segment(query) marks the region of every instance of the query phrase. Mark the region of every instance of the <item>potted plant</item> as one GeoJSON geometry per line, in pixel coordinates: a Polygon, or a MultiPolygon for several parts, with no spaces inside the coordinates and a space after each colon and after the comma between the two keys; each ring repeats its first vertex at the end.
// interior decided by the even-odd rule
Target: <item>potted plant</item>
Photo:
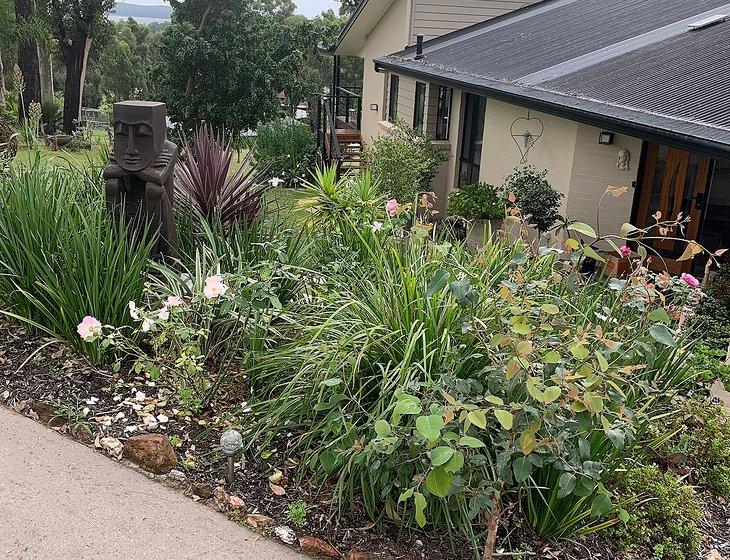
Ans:
{"type": "Polygon", "coordinates": [[[489,231],[493,232],[501,229],[505,214],[506,200],[502,192],[492,185],[485,183],[477,183],[475,184],[465,185],[454,190],[448,197],[448,212],[450,216],[457,216],[471,222],[467,230],[467,244],[470,248],[482,245],[489,231]]]}
{"type": "Polygon", "coordinates": [[[522,166],[515,169],[513,173],[505,178],[502,188],[507,195],[513,195],[514,204],[519,208],[527,224],[536,230],[536,238],[538,239],[553,227],[560,217],[559,211],[564,195],[554,188],[547,179],[548,171],[544,170],[539,173],[534,166],[522,166]]]}

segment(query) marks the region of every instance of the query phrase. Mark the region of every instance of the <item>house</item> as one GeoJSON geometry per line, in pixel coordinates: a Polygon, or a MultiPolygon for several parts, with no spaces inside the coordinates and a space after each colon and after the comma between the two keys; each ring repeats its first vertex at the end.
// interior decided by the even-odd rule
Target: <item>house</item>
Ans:
{"type": "MultiPolygon", "coordinates": [[[[443,35],[428,32],[417,17],[419,1],[431,2],[430,13],[445,5],[450,7],[434,19],[445,26],[451,12],[451,2],[412,0],[406,9],[394,2],[367,34],[357,21],[375,0],[366,0],[344,31],[337,49],[365,55],[396,28],[408,30],[387,42],[389,48],[396,40],[409,45],[388,55],[374,56],[371,70],[377,77],[365,75],[363,95],[362,134],[365,142],[395,118],[426,128],[452,156],[432,185],[442,202],[451,189],[480,180],[497,185],[516,166],[524,162],[549,171],[549,181],[565,195],[562,211],[568,218],[587,222],[605,232],[617,232],[626,221],[641,227],[652,224],[656,211],[665,217],[692,216],[684,235],[713,250],[730,245],[730,5],[726,0],[543,0],[443,35]],[[608,186],[629,186],[631,191],[619,198],[603,197],[608,186]],[[412,32],[440,35],[414,47],[412,32]],[[375,126],[370,121],[370,113],[377,114],[375,126]]],[[[676,261],[686,244],[664,240],[655,244],[671,272],[689,271],[693,263],[676,261]]]]}

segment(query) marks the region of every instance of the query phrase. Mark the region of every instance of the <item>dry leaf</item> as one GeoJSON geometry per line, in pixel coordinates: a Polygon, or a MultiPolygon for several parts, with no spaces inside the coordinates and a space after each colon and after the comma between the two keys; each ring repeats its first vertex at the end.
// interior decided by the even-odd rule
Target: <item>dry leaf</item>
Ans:
{"type": "Polygon", "coordinates": [[[286,494],[286,490],[282,487],[275,484],[271,482],[269,482],[269,486],[271,490],[275,495],[282,496],[286,494]]]}

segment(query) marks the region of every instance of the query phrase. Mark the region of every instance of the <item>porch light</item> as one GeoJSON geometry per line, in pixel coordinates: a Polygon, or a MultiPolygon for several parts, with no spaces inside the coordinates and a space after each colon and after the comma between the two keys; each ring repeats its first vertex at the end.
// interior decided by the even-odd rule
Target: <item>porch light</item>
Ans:
{"type": "Polygon", "coordinates": [[[599,144],[602,145],[612,145],[614,141],[614,133],[606,131],[602,131],[599,135],[599,144]]]}

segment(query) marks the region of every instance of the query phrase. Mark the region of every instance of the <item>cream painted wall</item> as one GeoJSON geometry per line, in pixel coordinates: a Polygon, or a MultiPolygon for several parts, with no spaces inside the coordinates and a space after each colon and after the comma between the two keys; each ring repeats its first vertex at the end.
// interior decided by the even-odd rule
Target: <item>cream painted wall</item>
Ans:
{"type": "MultiPolygon", "coordinates": [[[[528,109],[488,98],[487,103],[480,173],[480,180],[495,185],[501,185],[505,176],[510,174],[520,163],[521,153],[510,132],[513,123],[518,119],[525,119],[528,114],[528,109]]],[[[576,144],[577,123],[572,121],[533,111],[530,118],[539,119],[543,122],[543,133],[529,152],[527,163],[536,167],[538,171],[545,169],[549,171],[548,179],[553,186],[565,195],[563,206],[568,199],[576,144]]],[[[519,121],[513,131],[520,132],[526,128],[519,121]]]]}
{"type": "Polygon", "coordinates": [[[387,109],[386,92],[386,81],[388,73],[379,73],[374,70],[373,59],[384,55],[402,50],[405,46],[405,29],[409,23],[408,0],[394,0],[390,7],[368,35],[360,56],[364,59],[363,88],[362,135],[366,144],[382,130],[377,124],[385,118],[387,109]],[[376,104],[379,110],[375,111],[370,109],[371,104],[376,104]]]}
{"type": "Polygon", "coordinates": [[[612,146],[599,145],[598,140],[601,129],[579,123],[577,129],[577,136],[566,215],[569,219],[582,221],[599,228],[601,234],[618,233],[622,224],[630,221],[634,195],[633,184],[637,179],[642,147],[642,139],[616,134],[612,146]],[[600,205],[599,224],[596,218],[600,200],[609,185],[616,187],[628,186],[630,191],[620,197],[606,196],[600,205]],[[626,148],[631,154],[629,170],[625,172],[618,169],[618,151],[626,148]]]}

